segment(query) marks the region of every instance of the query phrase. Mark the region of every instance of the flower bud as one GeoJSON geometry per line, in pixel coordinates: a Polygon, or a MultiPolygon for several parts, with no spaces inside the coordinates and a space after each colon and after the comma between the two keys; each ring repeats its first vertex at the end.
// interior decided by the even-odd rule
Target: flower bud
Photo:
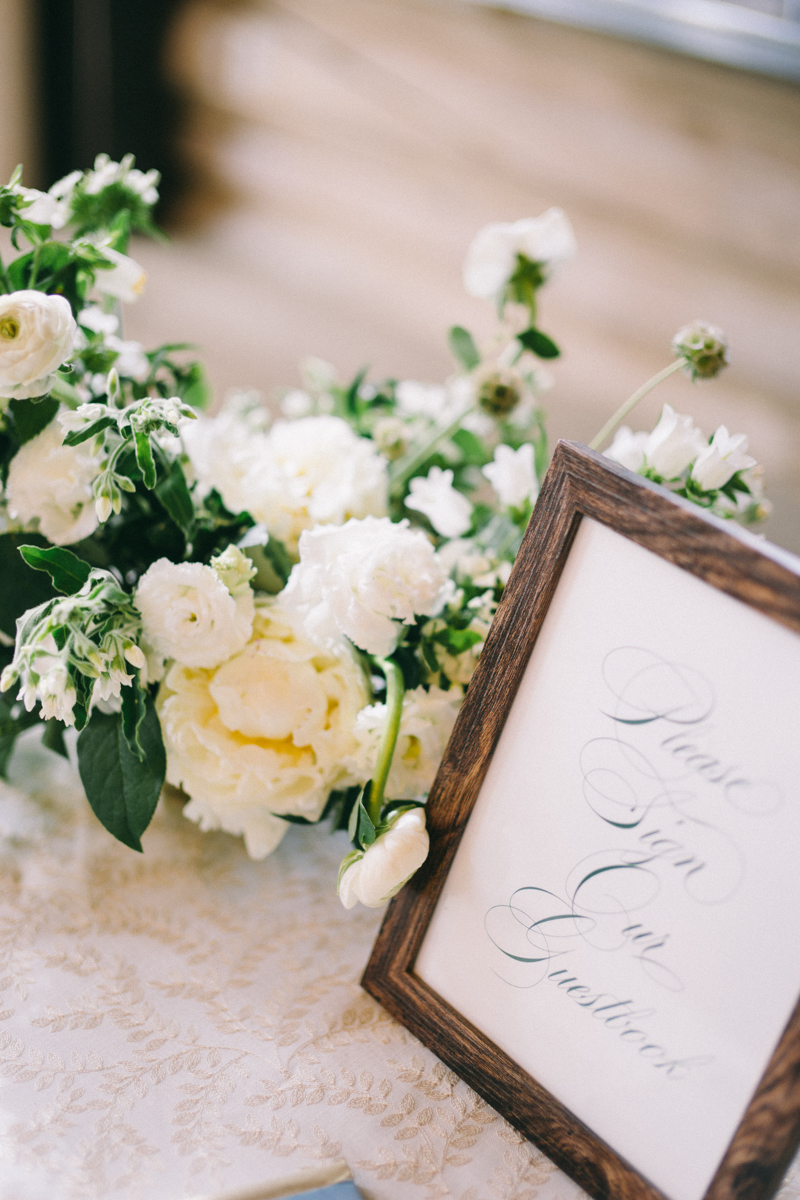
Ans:
{"type": "Polygon", "coordinates": [[[408,435],[406,426],[403,421],[395,417],[383,417],[376,422],[372,433],[373,439],[378,450],[384,457],[392,461],[402,456],[408,449],[408,435]]]}
{"type": "Polygon", "coordinates": [[[342,872],[338,886],[339,896],[344,906],[349,909],[359,902],[369,907],[379,907],[399,891],[426,859],[429,847],[429,838],[425,825],[425,810],[417,807],[403,813],[363,853],[342,872]]]}
{"type": "Polygon", "coordinates": [[[484,377],[478,387],[478,402],[481,408],[495,418],[503,418],[513,411],[518,405],[521,399],[521,381],[514,371],[507,370],[498,370],[484,377]]]}
{"type": "Polygon", "coordinates": [[[718,328],[698,320],[678,331],[673,340],[672,347],[676,356],[687,359],[687,369],[694,380],[701,378],[714,378],[728,363],[727,357],[728,345],[723,332],[718,328]]]}

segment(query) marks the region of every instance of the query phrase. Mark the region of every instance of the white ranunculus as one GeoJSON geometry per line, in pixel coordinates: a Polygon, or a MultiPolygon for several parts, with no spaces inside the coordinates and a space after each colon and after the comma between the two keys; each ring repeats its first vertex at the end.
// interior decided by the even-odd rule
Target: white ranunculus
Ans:
{"type": "Polygon", "coordinates": [[[683,472],[705,448],[707,444],[701,432],[694,424],[690,416],[677,414],[669,405],[665,403],[660,419],[644,444],[644,450],[647,466],[665,480],[673,480],[679,477],[683,472]]]}
{"type": "Polygon", "coordinates": [[[359,902],[369,907],[379,907],[397,893],[425,861],[430,850],[424,809],[418,807],[404,812],[349,866],[340,879],[338,890],[343,905],[349,909],[359,902]]]}
{"type": "Polygon", "coordinates": [[[464,266],[464,286],[468,293],[479,298],[491,299],[501,293],[513,274],[517,264],[517,256],[521,255],[540,265],[545,275],[550,275],[562,264],[570,260],[576,252],[576,242],[570,222],[560,208],[550,208],[538,217],[525,219],[506,224],[498,223],[490,224],[481,229],[469,247],[464,266]]]}
{"type": "Polygon", "coordinates": [[[330,645],[343,635],[366,652],[385,657],[395,649],[403,624],[413,624],[416,615],[434,615],[442,607],[452,586],[428,538],[420,531],[409,530],[407,520],[395,524],[388,518],[368,517],[362,520],[351,519],[341,526],[319,526],[302,534],[299,543],[300,563],[294,567],[283,595],[287,607],[301,616],[308,636],[330,645]]]}
{"type": "Polygon", "coordinates": [[[62,296],[48,295],[36,290],[27,289],[0,296],[0,398],[22,399],[45,395],[52,385],[52,374],[70,357],[78,330],[68,302],[62,296]]]}
{"type": "Polygon", "coordinates": [[[610,446],[603,452],[605,456],[633,472],[638,472],[645,465],[645,448],[649,435],[644,431],[634,433],[630,427],[623,425],[618,429],[610,446]]]}
{"type": "Polygon", "coordinates": [[[40,532],[56,545],[68,545],[84,539],[93,533],[98,524],[91,485],[99,470],[98,462],[84,444],[73,447],[63,445],[63,432],[57,420],[53,421],[39,434],[24,444],[11,461],[6,489],[6,500],[10,514],[26,526],[37,519],[40,532]]]}
{"type": "Polygon", "coordinates": [[[706,446],[697,458],[692,468],[691,477],[704,491],[711,491],[723,487],[736,472],[750,469],[756,465],[756,460],[747,455],[748,439],[744,434],[730,435],[724,425],[717,429],[710,444],[706,446]]]}
{"type": "Polygon", "coordinates": [[[203,668],[216,667],[244,648],[252,633],[254,610],[253,594],[249,587],[234,598],[212,567],[197,563],[174,563],[163,557],[153,563],[141,578],[136,589],[135,603],[142,616],[145,644],[163,659],[174,659],[188,667],[203,668]]]}
{"type": "Polygon", "coordinates": [[[118,357],[113,364],[119,375],[140,382],[146,380],[151,371],[150,363],[145,353],[141,343],[134,341],[125,341],[114,335],[110,334],[105,336],[105,344],[107,348],[117,353],[118,357]]]}
{"type": "Polygon", "coordinates": [[[410,494],[404,502],[407,508],[423,513],[430,521],[436,532],[447,538],[459,537],[469,529],[472,522],[472,505],[467,498],[453,487],[453,471],[433,466],[426,477],[415,477],[410,482],[410,494]]]}
{"type": "Polygon", "coordinates": [[[277,599],[258,604],[252,638],[246,648],[214,670],[195,670],[176,664],[171,667],[159,692],[158,707],[168,758],[167,779],[193,797],[183,813],[206,829],[220,828],[244,836],[249,855],[259,859],[274,849],[289,826],[275,813],[319,819],[330,791],[362,781],[347,770],[356,746],[353,730],[356,715],[368,698],[366,677],[344,641],[330,654],[302,636],[277,599]]]}
{"type": "Polygon", "coordinates": [[[538,494],[538,486],[534,462],[534,448],[531,442],[522,444],[517,450],[504,444],[499,444],[495,450],[493,462],[481,468],[483,475],[488,479],[499,498],[502,506],[520,508],[528,501],[535,502],[538,494]]]}
{"type": "MultiPolygon", "coordinates": [[[[446,691],[434,686],[428,690],[420,686],[404,694],[398,738],[385,791],[390,799],[421,799],[428,796],[464,698],[463,688],[455,685],[446,691]]],[[[367,706],[358,714],[354,732],[358,747],[355,756],[348,764],[353,776],[368,779],[374,767],[387,719],[387,706],[384,702],[367,706]]]]}
{"type": "Polygon", "coordinates": [[[101,246],[102,256],[112,263],[112,267],[97,267],[95,278],[95,287],[101,294],[110,296],[128,303],[136,301],[143,291],[147,280],[146,272],[134,259],[107,246],[101,246]]]}

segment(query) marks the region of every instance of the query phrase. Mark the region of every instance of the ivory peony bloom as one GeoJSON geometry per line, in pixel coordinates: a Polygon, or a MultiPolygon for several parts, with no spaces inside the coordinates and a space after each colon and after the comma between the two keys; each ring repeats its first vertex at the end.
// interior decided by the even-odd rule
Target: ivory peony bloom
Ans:
{"type": "Polygon", "coordinates": [[[446,601],[451,584],[428,538],[422,532],[409,530],[407,520],[395,524],[388,518],[366,517],[362,520],[350,520],[340,526],[319,526],[302,534],[299,545],[300,562],[293,569],[283,597],[287,609],[298,614],[309,637],[331,646],[344,635],[366,652],[384,657],[395,649],[403,624],[413,624],[417,615],[435,615],[446,601]]]}
{"type": "Polygon", "coordinates": [[[379,907],[397,893],[423,863],[428,855],[429,843],[424,809],[418,807],[402,813],[344,872],[339,882],[338,892],[343,905],[349,910],[359,901],[367,907],[379,907]]]}
{"type": "Polygon", "coordinates": [[[75,447],[63,446],[63,432],[57,420],[53,421],[39,434],[24,444],[11,461],[6,488],[6,501],[10,515],[27,525],[37,520],[39,531],[55,545],[67,545],[80,541],[93,533],[98,524],[91,484],[98,473],[98,463],[84,444],[75,447]]]}
{"type": "Polygon", "coordinates": [[[725,426],[720,426],[714,434],[711,443],[704,448],[695,461],[691,473],[692,479],[705,491],[715,490],[724,486],[736,472],[750,469],[756,465],[756,460],[747,455],[748,439],[744,434],[730,435],[725,426]]]}
{"type": "Polygon", "coordinates": [[[415,477],[410,482],[410,493],[404,502],[407,508],[421,512],[429,519],[436,532],[447,538],[459,537],[469,529],[472,523],[472,504],[463,494],[453,487],[454,472],[433,466],[426,477],[415,477]]]}
{"type": "Polygon", "coordinates": [[[45,395],[52,385],[52,374],[70,357],[78,330],[69,304],[64,297],[27,289],[0,296],[0,398],[22,399],[45,395]]]}
{"type": "Polygon", "coordinates": [[[528,441],[515,450],[504,444],[498,445],[495,450],[493,462],[483,467],[481,472],[488,479],[499,498],[502,506],[520,508],[527,502],[534,503],[538,494],[538,486],[534,463],[534,446],[528,441]]]}
{"type": "Polygon", "coordinates": [[[368,698],[366,679],[351,650],[341,641],[335,653],[325,652],[302,636],[277,599],[258,604],[252,639],[242,651],[214,670],[196,670],[174,663],[162,684],[158,704],[168,759],[167,779],[184,788],[192,798],[184,813],[206,830],[219,828],[243,836],[250,857],[262,858],[274,849],[289,826],[274,813],[318,819],[331,790],[359,782],[344,765],[356,748],[353,731],[356,715],[368,698]]]}
{"type": "Polygon", "coordinates": [[[538,264],[546,275],[552,274],[558,267],[572,258],[577,248],[573,231],[568,219],[560,208],[551,208],[538,217],[525,219],[506,224],[499,223],[489,224],[479,231],[468,250],[464,266],[464,286],[468,293],[479,298],[492,299],[501,293],[516,269],[518,254],[538,264]]]}
{"type": "Polygon", "coordinates": [[[151,565],[139,581],[135,603],[143,618],[144,639],[149,649],[162,659],[174,659],[188,667],[215,668],[243,649],[251,637],[255,605],[252,590],[248,585],[235,599],[212,567],[190,562],[174,563],[163,557],[151,565]]]}

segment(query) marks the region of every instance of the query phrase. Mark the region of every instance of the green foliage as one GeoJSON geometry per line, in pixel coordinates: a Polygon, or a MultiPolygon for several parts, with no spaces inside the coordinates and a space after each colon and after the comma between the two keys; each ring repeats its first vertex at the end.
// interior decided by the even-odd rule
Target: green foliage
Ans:
{"type": "Polygon", "coordinates": [[[0,777],[7,778],[7,772],[8,764],[18,736],[25,729],[36,723],[38,719],[38,711],[27,712],[21,703],[9,702],[7,695],[0,695],[0,777]]]}
{"type": "Polygon", "coordinates": [[[42,547],[47,545],[46,539],[34,534],[5,533],[0,536],[0,630],[9,637],[15,637],[17,619],[30,609],[35,608],[53,598],[56,594],[49,579],[30,567],[24,560],[19,551],[22,542],[42,547]]]}
{"type": "Polygon", "coordinates": [[[14,428],[20,443],[24,444],[35,437],[47,427],[57,414],[59,407],[59,401],[49,396],[39,400],[11,400],[8,409],[13,419],[14,428]]]}
{"type": "Polygon", "coordinates": [[[560,356],[560,351],[556,344],[546,335],[532,325],[516,337],[523,347],[545,360],[556,358],[560,356]]]}
{"type": "Polygon", "coordinates": [[[360,792],[350,814],[348,826],[348,835],[351,841],[360,849],[365,849],[374,842],[377,835],[375,826],[368,812],[368,807],[372,785],[371,779],[364,786],[360,792]]]}
{"type": "Polygon", "coordinates": [[[471,334],[464,328],[460,326],[452,326],[449,332],[449,340],[451,351],[462,368],[467,371],[471,371],[480,364],[481,358],[471,334]]]}
{"type": "Polygon", "coordinates": [[[164,456],[162,466],[162,477],[155,487],[155,496],[174,522],[189,539],[195,523],[195,509],[182,466],[178,460],[168,461],[164,456]]]}
{"type": "Polygon", "coordinates": [[[37,546],[28,544],[19,546],[19,552],[27,565],[35,570],[49,573],[55,589],[67,595],[73,595],[81,589],[87,581],[91,572],[91,567],[72,552],[62,547],[41,548],[37,546]]]}

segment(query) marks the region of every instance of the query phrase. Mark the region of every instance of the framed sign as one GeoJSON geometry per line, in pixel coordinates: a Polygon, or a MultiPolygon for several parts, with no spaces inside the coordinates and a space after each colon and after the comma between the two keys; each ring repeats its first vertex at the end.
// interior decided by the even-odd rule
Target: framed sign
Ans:
{"type": "Polygon", "coordinates": [[[428,803],[432,848],[427,864],[392,902],[363,979],[364,987],[596,1200],[764,1200],[775,1191],[800,1139],[800,562],[577,444],[561,442],[558,448],[428,803]]]}

